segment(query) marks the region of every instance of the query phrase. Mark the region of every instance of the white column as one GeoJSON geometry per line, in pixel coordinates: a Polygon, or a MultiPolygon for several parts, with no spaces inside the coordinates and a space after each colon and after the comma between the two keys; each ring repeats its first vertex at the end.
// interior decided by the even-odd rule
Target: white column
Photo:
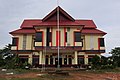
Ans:
{"type": "Polygon", "coordinates": [[[83,56],[85,57],[84,60],[85,64],[88,64],[88,55],[86,54],[83,56]]]}
{"type": "Polygon", "coordinates": [[[39,64],[42,64],[42,51],[40,51],[39,54],[39,64]]]}
{"type": "Polygon", "coordinates": [[[32,54],[33,53],[29,54],[29,56],[28,63],[32,65],[32,54]]]}
{"type": "Polygon", "coordinates": [[[75,51],[75,59],[74,57],[75,63],[73,64],[77,64],[78,62],[77,55],[77,51],[75,51]]]}

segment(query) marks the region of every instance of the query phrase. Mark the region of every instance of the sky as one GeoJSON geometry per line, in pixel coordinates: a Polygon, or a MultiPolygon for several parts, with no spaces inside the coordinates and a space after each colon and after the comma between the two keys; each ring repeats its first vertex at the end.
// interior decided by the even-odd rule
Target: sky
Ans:
{"type": "MultiPolygon", "coordinates": [[[[59,0],[59,5],[74,18],[77,19],[91,19],[94,21],[98,28],[99,29],[104,31],[108,34],[104,36],[105,38],[106,52],[110,52],[112,48],[119,47],[120,45],[120,0],[59,0]]],[[[19,28],[24,19],[41,19],[54,9],[56,8],[57,4],[57,0],[0,0],[0,47],[1,49],[7,44],[11,43],[11,38],[12,36],[8,33],[11,31],[15,30],[19,28]]]]}

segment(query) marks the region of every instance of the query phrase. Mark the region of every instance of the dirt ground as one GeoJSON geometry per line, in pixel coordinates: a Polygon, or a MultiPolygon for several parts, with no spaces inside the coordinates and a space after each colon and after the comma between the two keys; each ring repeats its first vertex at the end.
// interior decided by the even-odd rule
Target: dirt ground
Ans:
{"type": "MultiPolygon", "coordinates": [[[[69,76],[65,77],[64,78],[61,74],[58,78],[56,77],[58,76],[55,76],[56,78],[52,78],[52,79],[49,78],[55,75],[51,75],[49,77],[45,76],[43,77],[39,74],[46,74],[48,73],[34,72],[27,73],[21,74],[16,74],[10,75],[4,74],[0,74],[0,78],[10,79],[19,78],[32,78],[32,79],[40,77],[38,78],[41,80],[120,80],[120,73],[107,72],[103,73],[98,73],[86,72],[82,72],[76,71],[78,72],[69,72],[69,76]],[[62,79],[61,78],[62,76],[62,79]]],[[[35,79],[37,80],[39,79],[35,79]]]]}

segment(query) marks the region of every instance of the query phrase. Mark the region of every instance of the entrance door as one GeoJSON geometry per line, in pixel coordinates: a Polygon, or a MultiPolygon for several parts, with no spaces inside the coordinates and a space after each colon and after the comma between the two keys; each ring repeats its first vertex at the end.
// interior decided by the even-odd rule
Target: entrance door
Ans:
{"type": "MultiPolygon", "coordinates": [[[[55,67],[59,66],[58,65],[58,58],[55,58],[55,67]]],[[[62,58],[59,58],[59,64],[61,68],[62,66],[62,58]]]]}
{"type": "Polygon", "coordinates": [[[34,67],[39,67],[39,56],[37,55],[33,55],[32,63],[34,67]]]}
{"type": "Polygon", "coordinates": [[[84,55],[79,55],[78,58],[78,65],[84,64],[84,55]]]}

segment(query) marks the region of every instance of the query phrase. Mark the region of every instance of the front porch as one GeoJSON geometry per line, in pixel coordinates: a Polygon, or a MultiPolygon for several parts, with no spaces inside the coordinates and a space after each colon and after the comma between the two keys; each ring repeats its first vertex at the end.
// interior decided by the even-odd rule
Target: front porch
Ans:
{"type": "MultiPolygon", "coordinates": [[[[55,67],[53,68],[57,67],[58,63],[58,57],[57,50],[48,50],[50,51],[46,50],[42,50],[44,51],[34,52],[33,52],[29,54],[19,54],[20,59],[24,61],[21,62],[26,62],[26,61],[32,65],[32,67],[40,67],[38,68],[47,67],[55,67]]],[[[73,68],[71,67],[79,68],[83,67],[84,68],[88,65],[94,55],[85,54],[84,52],[80,52],[72,50],[60,50],[59,59],[59,63],[60,67],[68,67],[73,68]]]]}

